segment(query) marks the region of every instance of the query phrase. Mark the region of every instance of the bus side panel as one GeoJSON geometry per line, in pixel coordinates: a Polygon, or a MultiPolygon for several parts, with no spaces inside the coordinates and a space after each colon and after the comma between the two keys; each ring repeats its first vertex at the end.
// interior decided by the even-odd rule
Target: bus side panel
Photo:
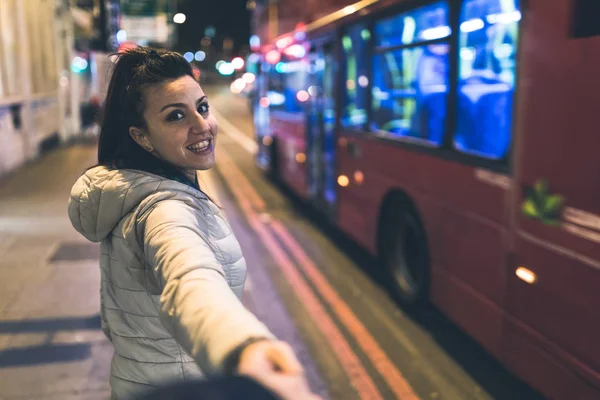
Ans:
{"type": "Polygon", "coordinates": [[[349,177],[349,186],[340,188],[339,225],[344,231],[374,252],[376,248],[379,214],[382,202],[387,193],[397,190],[404,192],[416,205],[428,238],[432,271],[432,299],[434,303],[492,352],[497,353],[500,345],[502,313],[506,281],[506,222],[508,217],[507,204],[509,179],[481,179],[481,174],[474,168],[398,147],[392,143],[355,137],[346,137],[347,145],[339,147],[340,173],[349,177]],[[353,178],[357,170],[363,173],[365,179],[359,186],[353,178]]]}
{"type": "MultiPolygon", "coordinates": [[[[377,193],[368,191],[367,186],[358,183],[353,175],[359,170],[365,174],[364,180],[370,179],[372,174],[364,165],[362,157],[348,153],[348,138],[338,140],[337,150],[338,164],[338,171],[341,177],[347,177],[349,181],[348,187],[338,187],[338,201],[337,224],[343,232],[365,248],[374,256],[377,252],[377,244],[375,240],[376,233],[367,230],[370,225],[369,219],[378,219],[378,212],[377,208],[382,198],[381,189],[377,193]]],[[[350,145],[356,144],[354,140],[350,138],[350,145]]]]}
{"type": "Polygon", "coordinates": [[[298,153],[306,154],[305,127],[304,114],[296,115],[291,118],[281,113],[272,113],[270,122],[271,134],[275,138],[278,160],[278,165],[277,165],[279,176],[286,185],[297,195],[304,199],[308,197],[307,172],[305,159],[297,158],[298,153]]]}
{"type": "MultiPolygon", "coordinates": [[[[600,349],[596,344],[600,333],[597,319],[598,311],[597,302],[592,300],[598,297],[598,271],[591,268],[568,256],[562,255],[533,243],[522,240],[518,242],[517,252],[520,265],[530,266],[540,279],[533,285],[524,282],[512,274],[509,280],[510,298],[513,314],[530,327],[534,327],[537,332],[534,336],[518,329],[517,324],[510,334],[525,334],[530,337],[529,343],[534,343],[536,348],[541,349],[590,380],[600,384],[600,374],[598,374],[598,360],[600,360],[600,349]]],[[[529,359],[521,359],[520,369],[528,363],[529,359]]]]}
{"type": "Polygon", "coordinates": [[[598,390],[582,382],[578,372],[565,366],[565,358],[558,360],[555,355],[546,350],[539,347],[537,343],[544,342],[544,338],[530,328],[515,320],[508,320],[505,324],[505,339],[502,360],[508,365],[515,374],[535,388],[541,389],[548,398],[553,399],[597,400],[599,396],[598,390]]]}
{"type": "MultiPolygon", "coordinates": [[[[539,387],[544,388],[547,384],[533,372],[528,359],[520,353],[527,343],[532,349],[562,364],[583,378],[577,385],[569,383],[567,375],[548,375],[544,379],[562,383],[576,393],[590,382],[597,387],[596,398],[600,398],[600,349],[596,343],[600,333],[600,322],[597,304],[600,304],[600,176],[600,158],[598,154],[598,105],[600,101],[600,36],[585,38],[571,38],[575,1],[530,0],[522,37],[518,111],[516,173],[519,192],[514,205],[517,213],[515,238],[517,251],[515,268],[524,267],[535,273],[538,279],[532,285],[519,280],[511,270],[507,300],[507,311],[522,324],[523,329],[507,329],[506,358],[514,370],[522,372],[526,379],[538,380],[539,387]],[[533,206],[535,198],[544,206],[533,206]]],[[[543,389],[548,395],[557,398],[561,396],[543,389]]],[[[567,398],[578,398],[575,394],[567,398]]]]}

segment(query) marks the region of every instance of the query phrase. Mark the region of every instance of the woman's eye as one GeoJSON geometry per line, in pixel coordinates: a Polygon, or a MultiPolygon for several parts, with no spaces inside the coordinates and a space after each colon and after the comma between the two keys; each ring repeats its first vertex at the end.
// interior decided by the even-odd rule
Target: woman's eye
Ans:
{"type": "Polygon", "coordinates": [[[202,114],[204,114],[208,113],[210,106],[206,103],[202,104],[201,103],[198,107],[198,112],[202,114]]]}
{"type": "Polygon", "coordinates": [[[168,121],[177,121],[183,118],[184,116],[182,112],[180,111],[175,111],[168,115],[167,120],[168,121]]]}

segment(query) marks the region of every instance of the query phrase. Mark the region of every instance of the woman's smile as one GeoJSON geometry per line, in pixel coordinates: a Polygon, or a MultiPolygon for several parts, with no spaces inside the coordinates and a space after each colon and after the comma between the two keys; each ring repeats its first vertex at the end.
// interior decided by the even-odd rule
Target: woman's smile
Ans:
{"type": "Polygon", "coordinates": [[[213,150],[212,144],[212,140],[209,138],[202,140],[195,143],[187,147],[188,150],[195,154],[201,155],[205,155],[212,152],[213,150]]]}

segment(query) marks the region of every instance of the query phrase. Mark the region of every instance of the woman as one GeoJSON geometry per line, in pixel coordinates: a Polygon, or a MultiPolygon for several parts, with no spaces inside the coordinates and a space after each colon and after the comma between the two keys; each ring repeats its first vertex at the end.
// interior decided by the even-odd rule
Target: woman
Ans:
{"type": "Polygon", "coordinates": [[[101,243],[101,305],[102,327],[115,349],[111,369],[112,399],[128,399],[173,381],[184,381],[203,376],[214,376],[242,373],[250,375],[285,398],[295,391],[294,398],[311,398],[299,363],[288,345],[277,341],[265,326],[246,310],[240,301],[246,275],[245,263],[240,247],[224,217],[198,186],[196,171],[209,169],[214,165],[218,126],[210,111],[207,97],[194,77],[189,63],[178,53],[138,48],[118,56],[108,90],[98,152],[99,166],[89,169],[74,185],[69,203],[69,216],[74,227],[89,240],[101,243]]]}

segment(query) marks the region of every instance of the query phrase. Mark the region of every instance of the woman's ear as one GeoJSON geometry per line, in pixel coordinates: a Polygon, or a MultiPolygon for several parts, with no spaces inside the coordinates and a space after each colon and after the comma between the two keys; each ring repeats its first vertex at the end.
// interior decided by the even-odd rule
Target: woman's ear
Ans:
{"type": "Polygon", "coordinates": [[[147,135],[142,129],[135,127],[130,127],[129,129],[129,133],[133,140],[144,149],[149,152],[153,152],[153,147],[149,141],[147,135]]]}

